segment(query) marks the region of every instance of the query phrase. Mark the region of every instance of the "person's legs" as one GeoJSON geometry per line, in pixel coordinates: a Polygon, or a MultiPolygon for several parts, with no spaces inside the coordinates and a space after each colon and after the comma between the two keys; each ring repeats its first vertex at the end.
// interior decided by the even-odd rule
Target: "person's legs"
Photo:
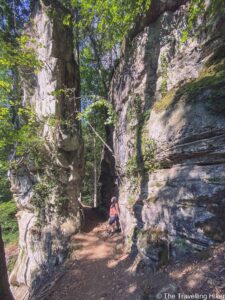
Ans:
{"type": "Polygon", "coordinates": [[[109,231],[112,233],[114,231],[115,217],[110,217],[109,220],[108,225],[109,223],[109,231]]]}
{"type": "Polygon", "coordinates": [[[112,232],[113,234],[116,230],[116,223],[115,221],[112,225],[112,232]]]}
{"type": "Polygon", "coordinates": [[[109,229],[112,234],[115,230],[114,228],[115,228],[116,219],[115,216],[111,216],[113,217],[110,217],[108,222],[109,226],[109,229]]]}
{"type": "Polygon", "coordinates": [[[119,218],[120,217],[116,216],[116,223],[115,221],[116,225],[116,230],[119,231],[120,229],[120,225],[119,218]]]}

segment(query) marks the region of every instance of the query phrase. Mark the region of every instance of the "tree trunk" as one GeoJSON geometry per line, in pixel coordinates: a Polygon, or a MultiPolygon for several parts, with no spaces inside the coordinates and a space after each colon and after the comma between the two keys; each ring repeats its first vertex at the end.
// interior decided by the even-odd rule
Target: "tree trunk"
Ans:
{"type": "Polygon", "coordinates": [[[94,142],[93,140],[94,144],[94,207],[97,207],[97,165],[96,150],[96,138],[94,134],[94,142]]]}
{"type": "Polygon", "coordinates": [[[4,245],[2,237],[2,233],[1,226],[0,227],[0,299],[3,300],[12,300],[14,299],[10,290],[10,288],[8,278],[6,262],[5,257],[4,245]]]}

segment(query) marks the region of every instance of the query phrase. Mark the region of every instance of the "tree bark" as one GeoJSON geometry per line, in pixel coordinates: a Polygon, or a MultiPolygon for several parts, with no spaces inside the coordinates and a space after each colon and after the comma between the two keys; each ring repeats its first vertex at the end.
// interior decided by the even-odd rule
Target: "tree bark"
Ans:
{"type": "Polygon", "coordinates": [[[97,205],[97,166],[96,151],[96,136],[94,135],[93,137],[94,141],[93,139],[94,149],[94,206],[96,209],[97,205]]]}
{"type": "Polygon", "coordinates": [[[2,233],[1,226],[0,227],[0,299],[3,300],[14,300],[14,299],[10,290],[10,288],[8,278],[6,262],[5,255],[4,245],[2,237],[2,233]]]}

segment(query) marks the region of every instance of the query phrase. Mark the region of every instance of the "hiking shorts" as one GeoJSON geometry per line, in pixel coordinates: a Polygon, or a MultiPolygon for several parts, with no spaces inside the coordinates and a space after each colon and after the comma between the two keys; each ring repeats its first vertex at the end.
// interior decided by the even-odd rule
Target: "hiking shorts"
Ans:
{"type": "Polygon", "coordinates": [[[118,223],[118,217],[116,214],[115,216],[111,216],[108,221],[109,225],[111,225],[115,223],[115,222],[118,223]]]}

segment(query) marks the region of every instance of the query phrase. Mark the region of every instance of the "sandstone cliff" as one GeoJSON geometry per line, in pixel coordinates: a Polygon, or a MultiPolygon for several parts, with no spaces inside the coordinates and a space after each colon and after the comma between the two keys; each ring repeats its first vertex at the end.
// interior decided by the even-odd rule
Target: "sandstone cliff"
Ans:
{"type": "Polygon", "coordinates": [[[187,19],[190,1],[171,1],[152,1],[152,9],[134,28],[124,45],[121,59],[111,82],[110,99],[118,115],[118,122],[115,126],[113,136],[116,171],[119,182],[119,199],[121,211],[121,225],[129,243],[138,250],[141,257],[151,265],[164,262],[171,254],[175,256],[196,250],[198,251],[216,242],[225,241],[225,190],[224,186],[225,174],[224,170],[225,164],[224,132],[225,120],[224,110],[225,84],[225,68],[224,57],[225,41],[224,36],[225,20],[224,9],[204,14],[199,17],[188,38],[184,43],[181,42],[182,34],[187,25],[187,19]]]}
{"type": "Polygon", "coordinates": [[[55,267],[63,261],[69,252],[69,237],[80,228],[80,212],[78,202],[82,177],[83,164],[82,159],[82,147],[79,124],[75,118],[79,108],[79,78],[78,67],[74,59],[73,48],[73,36],[72,31],[68,26],[64,26],[62,20],[66,12],[56,1],[37,1],[34,11],[25,33],[35,42],[37,58],[42,62],[42,66],[36,75],[29,70],[21,70],[21,75],[23,87],[24,106],[31,106],[39,121],[38,135],[41,140],[38,151],[31,153],[20,161],[19,167],[11,172],[11,186],[19,211],[17,215],[19,226],[19,244],[20,250],[16,265],[11,275],[10,281],[17,299],[24,299],[37,290],[40,284],[50,277],[55,267]]]}

